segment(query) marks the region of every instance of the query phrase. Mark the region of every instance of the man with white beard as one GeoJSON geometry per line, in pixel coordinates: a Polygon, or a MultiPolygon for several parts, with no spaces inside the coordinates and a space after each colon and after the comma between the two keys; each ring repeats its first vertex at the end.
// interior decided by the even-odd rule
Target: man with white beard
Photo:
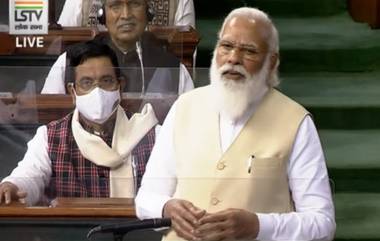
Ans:
{"type": "Polygon", "coordinates": [[[266,14],[254,8],[240,8],[231,12],[224,21],[214,53],[210,74],[211,84],[180,96],[170,111],[162,127],[148,163],[136,201],[136,211],[139,218],[154,218],[163,217],[172,219],[172,228],[163,236],[165,240],[332,240],[336,229],[333,205],[324,155],[315,126],[308,112],[300,105],[273,88],[280,83],[277,76],[279,48],[277,30],[266,14]]]}

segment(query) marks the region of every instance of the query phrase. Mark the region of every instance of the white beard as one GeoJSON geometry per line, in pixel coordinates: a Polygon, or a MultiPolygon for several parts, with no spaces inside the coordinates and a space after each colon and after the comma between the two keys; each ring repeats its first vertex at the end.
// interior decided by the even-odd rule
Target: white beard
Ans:
{"type": "Polygon", "coordinates": [[[248,73],[242,65],[232,65],[227,63],[220,67],[217,66],[215,54],[214,55],[210,70],[210,78],[213,91],[212,96],[215,97],[217,111],[218,111],[232,121],[236,121],[243,117],[247,110],[253,105],[257,105],[268,90],[267,79],[269,76],[269,68],[270,62],[269,58],[266,58],[264,64],[257,74],[252,75],[248,73]],[[241,73],[245,79],[237,81],[232,79],[228,79],[221,75],[227,70],[233,70],[241,73]]]}

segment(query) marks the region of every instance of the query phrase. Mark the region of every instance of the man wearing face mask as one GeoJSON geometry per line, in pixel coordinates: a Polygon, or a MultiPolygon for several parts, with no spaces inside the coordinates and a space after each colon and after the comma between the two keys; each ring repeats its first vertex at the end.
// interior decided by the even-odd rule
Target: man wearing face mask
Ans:
{"type": "Polygon", "coordinates": [[[23,159],[8,177],[4,179],[0,185],[0,202],[8,204],[15,200],[26,201],[28,205],[45,204],[57,197],[134,197],[141,180],[155,137],[155,128],[157,120],[151,106],[146,104],[141,113],[134,114],[131,118],[127,117],[126,113],[120,105],[120,94],[124,81],[120,73],[116,55],[107,45],[100,45],[93,42],[88,42],[76,46],[71,52],[70,61],[72,78],[66,83],[75,105],[74,111],[61,119],[51,122],[44,126],[39,127],[35,136],[28,144],[28,149],[23,159]]]}

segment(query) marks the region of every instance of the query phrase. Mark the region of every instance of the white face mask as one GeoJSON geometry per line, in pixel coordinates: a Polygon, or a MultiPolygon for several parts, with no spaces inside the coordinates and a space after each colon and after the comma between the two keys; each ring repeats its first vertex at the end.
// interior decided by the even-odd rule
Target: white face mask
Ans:
{"type": "Polygon", "coordinates": [[[107,91],[97,87],[90,92],[90,93],[83,95],[78,96],[74,91],[76,98],[76,107],[80,113],[83,116],[90,121],[100,124],[104,123],[114,112],[118,103],[120,102],[120,94],[119,90],[111,91],[107,91]]]}

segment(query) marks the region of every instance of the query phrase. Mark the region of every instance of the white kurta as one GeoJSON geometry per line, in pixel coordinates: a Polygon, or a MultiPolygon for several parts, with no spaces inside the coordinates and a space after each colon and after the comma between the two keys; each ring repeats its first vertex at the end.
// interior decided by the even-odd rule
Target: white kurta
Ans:
{"type": "MultiPolygon", "coordinates": [[[[287,170],[290,189],[295,206],[295,212],[282,214],[272,213],[268,214],[258,213],[260,228],[258,238],[260,240],[330,240],[334,237],[335,225],[335,219],[334,208],[329,185],[329,181],[324,156],[316,128],[311,118],[307,116],[300,125],[289,160],[287,170]]],[[[176,168],[175,155],[173,147],[173,134],[174,118],[176,110],[176,104],[174,104],[169,113],[161,129],[147,166],[136,200],[136,211],[139,218],[148,218],[161,217],[164,205],[174,194],[176,187],[176,168]]],[[[245,116],[236,122],[232,122],[224,116],[220,116],[220,136],[222,151],[226,151],[255,110],[251,109],[245,116]]]]}

